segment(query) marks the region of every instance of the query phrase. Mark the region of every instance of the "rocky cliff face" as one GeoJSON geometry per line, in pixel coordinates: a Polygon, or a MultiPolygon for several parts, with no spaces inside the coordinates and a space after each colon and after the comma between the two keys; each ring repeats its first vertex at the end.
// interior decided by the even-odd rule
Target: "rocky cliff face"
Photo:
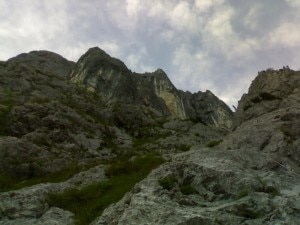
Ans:
{"type": "Polygon", "coordinates": [[[85,160],[89,161],[87,156],[89,151],[94,151],[101,148],[103,141],[102,129],[104,129],[103,125],[94,123],[92,119],[85,118],[85,107],[100,110],[96,100],[89,96],[85,92],[81,93],[74,87],[69,85],[67,77],[75,64],[58,55],[47,51],[35,51],[27,54],[22,54],[1,64],[0,69],[1,84],[0,93],[0,165],[0,172],[1,176],[6,176],[21,180],[53,173],[61,170],[76,162],[78,158],[82,158],[82,164],[85,160]]]}
{"type": "Polygon", "coordinates": [[[298,225],[300,212],[300,111],[299,72],[288,69],[262,71],[252,83],[247,94],[242,97],[235,116],[227,106],[209,91],[195,93],[183,92],[176,89],[162,70],[143,74],[133,73],[120,61],[111,57],[98,48],[92,48],[75,64],[54,53],[43,51],[30,52],[0,63],[0,224],[8,225],[41,224],[99,224],[104,225],[123,224],[180,225],[203,224],[285,224],[298,225]],[[234,117],[234,131],[227,133],[234,117]],[[147,175],[149,171],[163,162],[163,164],[147,175]]]}
{"type": "Polygon", "coordinates": [[[221,101],[210,91],[194,93],[186,92],[180,92],[181,96],[186,113],[187,117],[197,121],[201,121],[206,124],[222,128],[232,128],[232,123],[233,113],[225,103],[221,101]]]}
{"type": "Polygon", "coordinates": [[[175,87],[171,82],[163,70],[159,69],[158,70],[152,73],[138,74],[137,79],[140,80],[141,78],[147,80],[149,84],[145,86],[151,87],[154,91],[155,95],[162,99],[164,102],[170,114],[175,117],[182,119],[186,119],[188,118],[186,114],[182,99],[178,91],[175,87]]]}
{"type": "Polygon", "coordinates": [[[261,71],[252,83],[247,94],[243,95],[240,101],[236,112],[235,121],[235,125],[237,126],[247,120],[254,118],[271,111],[281,108],[286,108],[294,106],[299,104],[299,85],[300,87],[299,71],[290,70],[287,66],[282,69],[278,70],[269,69],[265,71],[261,71]]]}
{"type": "Polygon", "coordinates": [[[54,207],[50,207],[44,200],[52,193],[58,193],[77,188],[85,188],[108,179],[104,171],[116,162],[121,160],[124,165],[137,157],[145,156],[146,160],[161,162],[162,155],[167,158],[174,153],[186,151],[194,144],[199,145],[205,145],[210,139],[219,139],[225,134],[224,130],[218,128],[213,125],[209,126],[182,118],[187,118],[179,93],[162,70],[151,73],[139,74],[133,73],[119,60],[111,57],[98,48],[91,48],[77,63],[71,62],[56,54],[46,51],[35,51],[17,56],[5,62],[0,62],[0,191],[5,193],[0,193],[0,224],[73,224],[73,213],[54,207]]]}
{"type": "Polygon", "coordinates": [[[142,74],[132,73],[120,60],[114,59],[98,48],[90,48],[79,60],[71,74],[71,80],[76,83],[83,85],[89,90],[98,93],[108,102],[119,102],[132,104],[138,104],[148,106],[156,110],[163,115],[171,116],[183,119],[191,119],[201,121],[208,125],[227,129],[231,128],[232,113],[228,106],[210,92],[203,94],[200,93],[193,95],[189,93],[184,94],[175,88],[163,70],[159,69],[152,73],[146,73],[142,74]]]}
{"type": "Polygon", "coordinates": [[[199,224],[298,224],[300,220],[300,126],[299,120],[300,112],[299,72],[284,69],[277,71],[269,71],[260,73],[249,88],[249,93],[243,96],[239,104],[237,116],[238,125],[234,131],[224,138],[223,142],[212,148],[194,146],[191,151],[175,155],[170,162],[165,164],[154,171],[119,202],[106,209],[103,213],[93,224],[176,224],[180,225],[199,224]]]}

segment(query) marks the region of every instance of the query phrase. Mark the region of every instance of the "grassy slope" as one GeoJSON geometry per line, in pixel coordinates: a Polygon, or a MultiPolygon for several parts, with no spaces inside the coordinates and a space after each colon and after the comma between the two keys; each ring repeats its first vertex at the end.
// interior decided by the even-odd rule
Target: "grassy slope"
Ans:
{"type": "Polygon", "coordinates": [[[75,220],[77,225],[81,225],[88,224],[93,221],[96,217],[100,216],[103,210],[109,205],[116,202],[122,198],[126,192],[130,191],[134,186],[138,182],[144,178],[155,168],[165,161],[163,158],[157,156],[149,155],[147,156],[137,156],[134,160],[122,159],[114,162],[107,168],[106,173],[109,178],[107,181],[95,183],[80,190],[76,189],[71,189],[61,193],[53,193],[48,196],[47,201],[50,206],[55,206],[73,212],[75,215],[75,220]]]}

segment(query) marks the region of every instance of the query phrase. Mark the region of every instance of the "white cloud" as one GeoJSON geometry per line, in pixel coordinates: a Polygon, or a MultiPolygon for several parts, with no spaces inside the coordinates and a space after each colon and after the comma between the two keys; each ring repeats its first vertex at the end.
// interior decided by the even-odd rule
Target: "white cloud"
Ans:
{"type": "Polygon", "coordinates": [[[275,30],[271,32],[268,38],[269,39],[269,43],[274,47],[279,45],[280,46],[291,48],[293,48],[300,47],[300,35],[299,24],[286,22],[288,23],[286,23],[280,24],[275,30]]]}
{"type": "Polygon", "coordinates": [[[224,3],[225,0],[195,0],[195,6],[199,12],[205,12],[212,8],[214,6],[220,5],[224,3]]]}
{"type": "Polygon", "coordinates": [[[254,4],[249,10],[247,14],[245,16],[243,20],[244,20],[244,26],[248,28],[249,29],[255,30],[259,25],[259,22],[257,18],[258,18],[258,14],[262,8],[262,5],[260,4],[254,4]]]}
{"type": "Polygon", "coordinates": [[[284,0],[292,7],[300,7],[300,1],[298,0],[284,0]]]}
{"type": "Polygon", "coordinates": [[[18,53],[35,49],[40,49],[51,48],[52,46],[59,45],[63,37],[68,34],[68,17],[64,10],[66,5],[64,1],[55,1],[49,5],[42,3],[39,1],[31,1],[31,4],[28,6],[26,1],[13,1],[13,3],[6,6],[4,13],[7,17],[0,22],[0,43],[14,43],[8,47],[1,57],[6,54],[9,54],[17,51],[18,53]]]}
{"type": "Polygon", "coordinates": [[[106,41],[104,42],[100,42],[95,45],[98,46],[109,53],[111,55],[115,57],[119,57],[121,55],[121,51],[120,47],[117,43],[113,42],[110,42],[106,41]]]}
{"type": "Polygon", "coordinates": [[[176,32],[174,30],[170,29],[167,29],[163,31],[159,34],[162,39],[168,42],[170,42],[175,39],[176,35],[176,32]]]}
{"type": "Polygon", "coordinates": [[[146,4],[147,10],[148,15],[151,17],[156,17],[160,19],[164,19],[164,18],[171,6],[169,1],[156,1],[152,0],[154,1],[150,4],[146,4]]]}
{"type": "Polygon", "coordinates": [[[207,27],[207,31],[209,31],[211,35],[220,40],[224,42],[228,37],[232,36],[233,33],[230,21],[233,15],[233,9],[230,7],[222,7],[222,10],[219,10],[216,12],[214,14],[209,20],[206,29],[207,27]]]}
{"type": "Polygon", "coordinates": [[[174,28],[180,30],[178,31],[188,32],[186,31],[192,32],[196,30],[197,22],[197,18],[191,8],[191,6],[188,2],[184,1],[181,1],[176,5],[170,13],[170,16],[171,24],[174,28]]]}
{"type": "Polygon", "coordinates": [[[215,12],[212,16],[207,19],[206,25],[202,33],[204,38],[205,44],[205,48],[210,52],[218,54],[222,54],[226,60],[231,61],[235,60],[237,57],[239,60],[248,60],[254,57],[254,51],[258,49],[260,45],[258,38],[254,37],[241,37],[238,31],[234,30],[232,23],[233,17],[235,14],[235,10],[231,6],[225,5],[221,5],[215,12]]]}
{"type": "Polygon", "coordinates": [[[147,1],[143,2],[139,0],[126,0],[125,4],[124,2],[120,3],[120,1],[109,1],[105,3],[107,10],[109,18],[107,18],[108,21],[112,21],[113,25],[117,27],[121,32],[125,32],[129,35],[134,33],[140,25],[147,13],[147,5],[151,2],[147,1]]]}
{"type": "Polygon", "coordinates": [[[196,8],[201,12],[204,12],[211,8],[211,7],[213,4],[213,2],[209,0],[208,1],[202,0],[196,0],[195,3],[196,8]]]}
{"type": "Polygon", "coordinates": [[[174,57],[172,63],[175,68],[177,68],[176,72],[174,71],[175,75],[172,80],[174,80],[175,86],[183,89],[196,91],[201,90],[206,90],[214,88],[214,79],[206,79],[205,77],[209,72],[213,65],[212,58],[208,56],[205,52],[201,51],[196,52],[192,54],[192,46],[182,45],[175,49],[174,53],[174,57]]]}
{"type": "Polygon", "coordinates": [[[135,50],[135,51],[129,54],[125,54],[124,56],[124,60],[129,69],[132,69],[133,71],[142,73],[146,71],[149,72],[151,72],[155,70],[157,68],[154,66],[149,65],[145,59],[145,58],[149,58],[149,54],[146,48],[147,47],[145,47],[135,44],[134,48],[135,50]]]}
{"type": "Polygon", "coordinates": [[[251,71],[248,67],[245,73],[240,74],[236,72],[234,72],[221,81],[219,81],[216,85],[215,90],[215,94],[229,106],[232,107],[233,105],[236,106],[238,105],[238,102],[244,93],[246,93],[250,85],[256,74],[256,72],[251,71]],[[221,83],[225,81],[223,80],[227,80],[227,81],[226,85],[221,83]]]}
{"type": "Polygon", "coordinates": [[[141,2],[139,1],[141,0],[126,0],[126,10],[128,15],[133,15],[133,16],[137,14],[139,10],[140,11],[142,7],[142,6],[141,2]]]}

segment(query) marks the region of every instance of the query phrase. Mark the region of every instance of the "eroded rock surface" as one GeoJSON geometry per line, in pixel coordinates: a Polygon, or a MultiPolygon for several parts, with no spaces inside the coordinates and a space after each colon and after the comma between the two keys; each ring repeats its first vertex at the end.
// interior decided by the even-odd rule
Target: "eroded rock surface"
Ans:
{"type": "MultiPolygon", "coordinates": [[[[300,114],[298,73],[290,71],[289,75],[283,74],[279,71],[272,74],[273,83],[277,83],[276,88],[276,96],[281,96],[280,102],[276,99],[261,99],[258,105],[253,105],[251,118],[247,111],[237,113],[238,118],[247,118],[217,146],[212,148],[194,147],[191,151],[175,155],[170,163],[165,164],[151,173],[146,179],[141,182],[119,202],[106,209],[100,218],[94,221],[93,225],[124,224],[175,224],[179,225],[202,224],[298,224],[300,220],[300,151],[299,147],[300,135],[300,114]],[[290,91],[284,90],[280,93],[281,82],[287,82],[285,76],[289,76],[293,84],[290,91]],[[269,104],[274,105],[269,107],[261,107],[269,104]]],[[[258,84],[267,82],[269,77],[260,76],[252,84],[249,90],[249,94],[244,96],[240,102],[239,108],[246,104],[253,91],[261,93],[261,88],[258,84]]]]}

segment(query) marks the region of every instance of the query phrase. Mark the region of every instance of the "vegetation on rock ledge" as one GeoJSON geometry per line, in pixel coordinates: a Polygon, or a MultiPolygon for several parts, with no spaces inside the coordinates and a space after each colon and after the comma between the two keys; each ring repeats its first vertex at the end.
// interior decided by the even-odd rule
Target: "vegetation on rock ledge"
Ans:
{"type": "Polygon", "coordinates": [[[109,177],[106,181],[95,183],[79,190],[77,189],[70,189],[62,193],[53,193],[48,196],[47,201],[50,206],[54,206],[65,209],[74,213],[75,215],[76,224],[79,225],[88,224],[93,221],[96,217],[101,215],[102,211],[109,205],[116,202],[122,198],[126,192],[130,191],[134,186],[138,182],[147,176],[149,172],[164,162],[166,161],[161,157],[153,155],[148,155],[144,156],[138,156],[131,160],[125,158],[113,163],[107,168],[106,173],[109,177]]]}

